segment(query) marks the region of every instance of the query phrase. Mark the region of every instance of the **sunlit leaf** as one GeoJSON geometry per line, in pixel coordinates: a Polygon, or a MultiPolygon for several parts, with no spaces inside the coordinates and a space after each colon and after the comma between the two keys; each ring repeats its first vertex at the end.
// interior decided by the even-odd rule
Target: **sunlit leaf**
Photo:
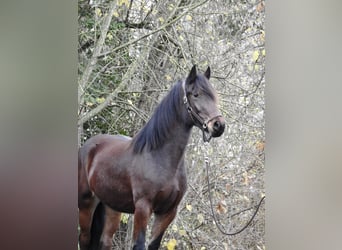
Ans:
{"type": "Polygon", "coordinates": [[[171,239],[167,242],[166,246],[168,250],[174,250],[176,245],[177,245],[177,243],[176,239],[171,239]]]}
{"type": "Polygon", "coordinates": [[[129,223],[128,222],[129,215],[127,214],[123,214],[125,213],[121,214],[121,222],[125,224],[129,223]]]}
{"type": "Polygon", "coordinates": [[[265,33],[262,29],[261,32],[260,39],[263,41],[265,41],[265,33]]]}
{"type": "Polygon", "coordinates": [[[102,15],[102,13],[101,9],[97,8],[96,7],[95,12],[96,16],[101,17],[102,15]]]}
{"type": "Polygon", "coordinates": [[[168,6],[168,10],[171,11],[174,9],[174,5],[172,3],[168,6]]]}
{"type": "Polygon", "coordinates": [[[187,210],[191,212],[192,210],[192,206],[189,204],[187,204],[186,207],[187,210]]]}
{"type": "Polygon", "coordinates": [[[250,201],[249,196],[248,198],[245,194],[243,197],[243,199],[246,201],[250,201]]]}
{"type": "Polygon", "coordinates": [[[179,235],[181,236],[185,236],[187,234],[185,230],[183,229],[182,229],[178,231],[179,235]]]}
{"type": "Polygon", "coordinates": [[[114,39],[113,38],[113,35],[110,33],[107,34],[107,39],[110,40],[114,39]]]}
{"type": "Polygon", "coordinates": [[[265,144],[263,141],[258,141],[255,146],[256,146],[257,150],[262,151],[264,150],[265,144]]]}
{"type": "Polygon", "coordinates": [[[257,61],[258,57],[259,59],[259,54],[260,54],[259,50],[255,50],[252,55],[252,57],[253,61],[257,61]]]}
{"type": "Polygon", "coordinates": [[[204,221],[204,216],[202,214],[198,214],[197,217],[197,219],[201,225],[204,221]]]}
{"type": "Polygon", "coordinates": [[[264,9],[265,5],[264,1],[260,1],[256,8],[256,9],[258,12],[262,12],[264,9]]]}
{"type": "Polygon", "coordinates": [[[127,0],[118,0],[118,6],[126,5],[128,8],[129,4],[129,1],[127,0]]]}
{"type": "Polygon", "coordinates": [[[216,207],[217,212],[221,214],[223,214],[227,212],[226,205],[225,201],[219,201],[216,207]]]}
{"type": "Polygon", "coordinates": [[[96,98],[96,102],[100,104],[104,102],[105,100],[106,99],[102,97],[100,98],[96,98]]]}

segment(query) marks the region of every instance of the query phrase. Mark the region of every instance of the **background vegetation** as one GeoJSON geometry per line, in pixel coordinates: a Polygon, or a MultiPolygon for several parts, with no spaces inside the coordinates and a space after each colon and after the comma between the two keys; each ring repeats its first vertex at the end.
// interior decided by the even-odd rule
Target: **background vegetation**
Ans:
{"type": "MultiPolygon", "coordinates": [[[[240,234],[230,237],[220,234],[213,221],[209,205],[204,158],[208,155],[210,162],[210,188],[214,201],[214,209],[226,231],[235,231],[243,226],[249,219],[254,211],[254,207],[264,194],[265,103],[264,99],[265,81],[265,62],[264,1],[252,0],[202,0],[197,1],[193,0],[79,0],[79,92],[78,129],[80,146],[87,138],[99,133],[122,134],[132,136],[146,123],[156,106],[173,84],[179,79],[185,77],[193,64],[197,64],[200,70],[204,71],[209,64],[212,70],[211,82],[218,91],[220,99],[220,108],[227,122],[227,129],[222,137],[212,140],[208,146],[203,143],[200,130],[195,127],[187,150],[186,161],[188,176],[188,191],[179,208],[179,213],[163,238],[163,248],[171,249],[265,249],[265,213],[263,204],[252,225],[240,234]]],[[[130,249],[131,216],[126,215],[122,217],[121,233],[114,238],[116,249],[130,249]]]]}

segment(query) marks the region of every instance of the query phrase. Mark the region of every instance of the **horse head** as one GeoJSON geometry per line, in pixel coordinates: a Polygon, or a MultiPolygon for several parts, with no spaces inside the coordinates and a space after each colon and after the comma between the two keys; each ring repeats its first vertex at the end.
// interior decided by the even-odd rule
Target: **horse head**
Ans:
{"type": "Polygon", "coordinates": [[[204,74],[198,74],[196,69],[196,65],[194,65],[191,70],[188,76],[183,84],[184,92],[184,103],[192,120],[194,125],[200,128],[203,132],[203,140],[209,142],[212,137],[218,137],[222,135],[225,129],[225,121],[220,112],[218,108],[218,101],[217,94],[215,90],[212,86],[209,81],[210,77],[210,67],[208,67],[204,74]]]}

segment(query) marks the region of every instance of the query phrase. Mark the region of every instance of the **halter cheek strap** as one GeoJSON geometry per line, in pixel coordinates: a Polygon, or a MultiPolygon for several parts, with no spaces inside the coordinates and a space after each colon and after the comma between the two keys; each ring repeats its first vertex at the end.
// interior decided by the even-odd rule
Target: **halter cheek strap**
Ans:
{"type": "Polygon", "coordinates": [[[209,122],[219,117],[222,117],[222,115],[217,115],[207,120],[202,119],[198,113],[196,113],[190,105],[190,104],[186,95],[185,85],[185,81],[183,81],[183,85],[182,83],[184,95],[183,99],[183,103],[184,103],[191,118],[194,122],[195,124],[196,122],[197,121],[200,125],[201,123],[201,128],[203,135],[203,141],[205,142],[209,142],[212,137],[209,133],[209,135],[206,135],[206,134],[208,127],[209,122]]]}

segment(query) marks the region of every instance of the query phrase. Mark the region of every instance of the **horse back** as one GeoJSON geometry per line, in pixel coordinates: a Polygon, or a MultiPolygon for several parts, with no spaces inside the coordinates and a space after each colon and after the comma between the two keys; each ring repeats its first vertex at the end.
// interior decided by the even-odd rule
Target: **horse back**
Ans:
{"type": "Polygon", "coordinates": [[[131,139],[130,137],[119,135],[114,135],[101,134],[94,136],[87,140],[84,144],[79,150],[79,160],[81,164],[85,170],[88,174],[89,179],[89,174],[93,165],[94,160],[97,161],[108,161],[116,155],[121,155],[127,148],[131,139]]]}

